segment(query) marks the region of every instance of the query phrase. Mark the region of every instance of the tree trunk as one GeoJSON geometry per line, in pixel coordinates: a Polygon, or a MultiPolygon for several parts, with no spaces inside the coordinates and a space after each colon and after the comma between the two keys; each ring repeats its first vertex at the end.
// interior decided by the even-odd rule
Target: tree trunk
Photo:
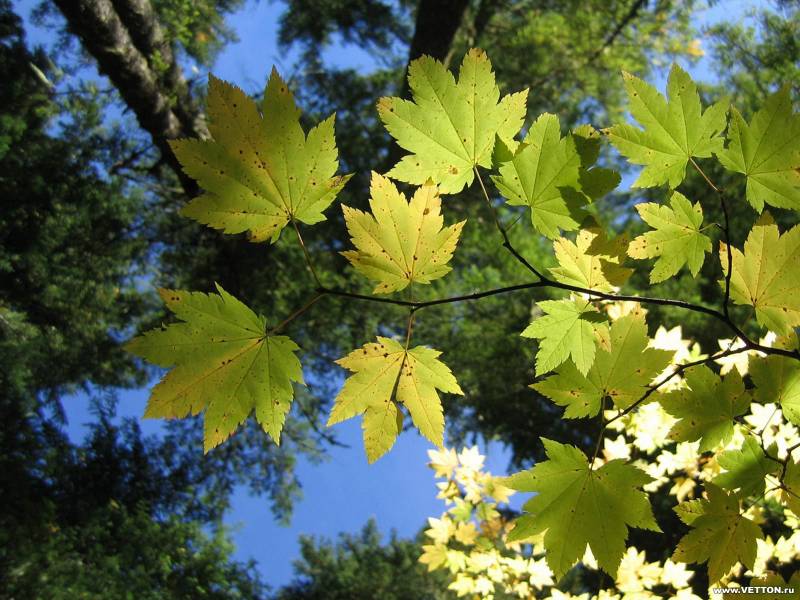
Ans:
{"type": "MultiPolygon", "coordinates": [[[[177,175],[186,194],[193,197],[198,191],[196,183],[184,173],[168,145],[168,140],[186,136],[197,135],[195,131],[185,128],[181,120],[173,110],[169,92],[163,90],[147,59],[137,47],[110,0],[53,0],[67,20],[68,27],[81,41],[84,48],[96,59],[100,73],[108,77],[117,89],[125,103],[134,112],[141,127],[150,134],[165,161],[177,175]]],[[[146,35],[140,31],[136,35],[146,35]]]]}
{"type": "Polygon", "coordinates": [[[189,93],[189,87],[176,59],[172,44],[167,40],[150,0],[112,0],[114,7],[136,46],[147,60],[151,69],[159,80],[161,85],[170,96],[176,98],[171,108],[180,121],[185,135],[205,137],[208,133],[202,111],[198,110],[189,93]],[[164,72],[158,73],[158,64],[163,65],[164,72]],[[153,62],[157,55],[158,63],[153,62]]]}
{"type": "Polygon", "coordinates": [[[468,0],[420,0],[417,10],[415,28],[409,49],[409,58],[403,78],[401,96],[407,99],[410,95],[410,90],[407,79],[408,71],[408,63],[424,55],[430,56],[441,61],[445,60],[451,48],[456,33],[461,25],[464,13],[469,3],[468,0]]]}

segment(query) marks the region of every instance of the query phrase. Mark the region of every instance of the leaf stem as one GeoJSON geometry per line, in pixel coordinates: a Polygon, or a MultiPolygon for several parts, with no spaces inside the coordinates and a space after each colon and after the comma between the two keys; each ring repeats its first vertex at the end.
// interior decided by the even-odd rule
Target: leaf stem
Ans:
{"type": "Polygon", "coordinates": [[[600,429],[590,464],[590,470],[592,469],[599,453],[607,426],[610,421],[606,423],[605,416],[605,398],[603,398],[600,410],[600,429]]]}
{"type": "Polygon", "coordinates": [[[723,304],[723,313],[730,322],[729,310],[731,281],[732,273],[732,251],[730,243],[730,236],[729,215],[723,189],[715,185],[691,156],[689,161],[707,183],[717,194],[723,215],[724,223],[721,227],[725,244],[727,256],[726,258],[727,266],[725,273],[725,286],[723,304]]]}
{"type": "Polygon", "coordinates": [[[547,279],[534,267],[515,249],[511,243],[507,232],[500,222],[498,214],[495,208],[492,204],[485,186],[477,166],[474,166],[474,172],[478,181],[487,205],[490,210],[497,228],[504,240],[503,245],[519,262],[541,280],[547,279]]]}
{"type": "Polygon", "coordinates": [[[406,336],[405,343],[405,350],[408,351],[413,330],[415,317],[416,314],[414,310],[410,310],[407,326],[406,336]]]}
{"type": "Polygon", "coordinates": [[[291,221],[297,236],[298,241],[302,249],[306,264],[318,288],[323,286],[316,272],[308,250],[301,235],[299,227],[295,219],[292,216],[291,221]]]}
{"type": "Polygon", "coordinates": [[[287,325],[307,311],[312,306],[326,294],[324,293],[317,292],[313,297],[293,312],[276,326],[268,331],[267,335],[273,335],[278,333],[287,325]]]}

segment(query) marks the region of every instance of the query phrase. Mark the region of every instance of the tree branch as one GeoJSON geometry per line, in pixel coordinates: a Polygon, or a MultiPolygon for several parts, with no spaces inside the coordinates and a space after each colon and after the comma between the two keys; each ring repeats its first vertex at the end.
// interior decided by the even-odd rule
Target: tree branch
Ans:
{"type": "Polygon", "coordinates": [[[568,70],[579,71],[587,67],[600,57],[606,49],[612,46],[625,28],[632,21],[639,16],[639,12],[646,4],[646,0],[635,0],[626,14],[604,40],[601,45],[591,52],[579,66],[571,69],[566,65],[554,70],[532,82],[529,87],[533,89],[552,79],[554,75],[561,75],[567,72],[568,70]]]}
{"type": "Polygon", "coordinates": [[[191,97],[188,84],[176,59],[172,45],[164,34],[157,16],[149,0],[112,0],[120,19],[127,29],[135,45],[145,57],[161,84],[165,92],[172,101],[172,110],[178,118],[186,135],[193,137],[205,137],[208,132],[202,112],[198,109],[191,97]]]}
{"type": "Polygon", "coordinates": [[[196,196],[199,188],[193,179],[184,174],[169,146],[168,140],[184,136],[195,136],[198,132],[185,129],[181,121],[173,110],[170,97],[161,87],[146,58],[135,45],[129,31],[120,19],[110,0],[53,0],[66,19],[68,29],[80,39],[83,46],[97,61],[100,73],[108,77],[117,89],[125,103],[132,109],[141,127],[149,133],[167,163],[179,178],[182,187],[188,196],[196,196]]]}

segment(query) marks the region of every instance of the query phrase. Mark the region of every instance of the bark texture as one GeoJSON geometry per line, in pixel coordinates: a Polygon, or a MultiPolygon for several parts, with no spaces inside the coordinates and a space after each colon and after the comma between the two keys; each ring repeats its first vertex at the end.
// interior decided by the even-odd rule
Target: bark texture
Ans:
{"type": "MultiPolygon", "coordinates": [[[[111,0],[53,0],[67,20],[68,29],[79,38],[85,50],[97,60],[99,71],[110,79],[126,104],[135,114],[140,126],[149,133],[154,143],[161,153],[164,161],[174,170],[188,196],[194,196],[199,191],[195,182],[184,174],[168,145],[169,140],[181,137],[197,135],[201,132],[191,126],[192,119],[182,119],[179,115],[186,117],[192,113],[190,107],[176,108],[180,98],[177,90],[165,89],[160,77],[153,71],[146,56],[137,45],[130,30],[122,20],[111,0]]],[[[167,45],[159,28],[145,27],[136,29],[136,38],[145,46],[148,41],[156,47],[167,45]]],[[[118,4],[127,4],[130,10],[125,17],[135,19],[137,15],[151,15],[153,23],[157,23],[148,2],[144,0],[130,0],[118,4]],[[141,9],[138,13],[134,10],[136,5],[141,9]]]]}

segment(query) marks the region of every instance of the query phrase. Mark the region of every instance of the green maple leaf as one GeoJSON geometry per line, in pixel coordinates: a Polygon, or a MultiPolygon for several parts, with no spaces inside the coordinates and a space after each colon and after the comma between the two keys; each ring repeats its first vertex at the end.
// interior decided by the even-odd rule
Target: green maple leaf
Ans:
{"type": "Polygon", "coordinates": [[[658,93],[654,87],[626,72],[622,72],[629,101],[629,111],[644,129],[637,128],[629,124],[621,124],[610,128],[607,133],[613,145],[633,164],[645,165],[633,187],[650,187],[667,184],[673,189],[683,181],[687,164],[691,157],[708,157],[722,149],[723,139],[719,136],[726,124],[727,103],[724,99],[703,112],[696,86],[687,73],[674,64],[669,75],[667,89],[668,99],[658,93]]]}
{"type": "Polygon", "coordinates": [[[626,409],[643,395],[654,378],[668,366],[674,353],[670,351],[649,348],[646,323],[642,315],[631,314],[614,321],[610,328],[610,349],[598,349],[594,362],[586,375],[582,374],[573,363],[567,362],[561,365],[551,377],[530,386],[565,408],[564,418],[572,418],[593,416],[600,411],[604,399],[610,398],[618,409],[626,409]]]}
{"type": "Polygon", "coordinates": [[[181,418],[204,411],[204,446],[206,452],[226,440],[252,411],[265,431],[278,443],[285,418],[293,398],[293,382],[303,383],[302,368],[295,354],[299,347],[287,337],[266,334],[266,320],[217,285],[219,295],[173,290],[158,290],[167,307],[184,322],[149,331],[126,344],[127,350],[161,367],[173,367],[152,391],[144,416],[148,418],[181,418]]]}
{"type": "Polygon", "coordinates": [[[749,407],[751,399],[737,370],[733,369],[722,379],[705,366],[701,365],[686,370],[684,379],[688,387],[661,395],[659,401],[666,412],[678,419],[669,432],[670,439],[680,442],[700,440],[700,452],[712,450],[719,444],[728,444],[733,434],[734,418],[745,413],[749,407]]]}
{"type": "Polygon", "coordinates": [[[527,90],[506,96],[501,99],[489,59],[482,50],[470,49],[461,63],[458,82],[442,63],[426,55],[410,63],[408,73],[408,79],[414,102],[398,98],[381,98],[378,103],[379,116],[389,132],[401,147],[412,153],[404,157],[388,172],[388,176],[412,184],[423,184],[429,179],[439,185],[441,194],[454,194],[473,182],[475,166],[490,168],[496,136],[509,141],[521,128],[526,108],[527,90]]]}
{"type": "Polygon", "coordinates": [[[691,500],[685,501],[674,507],[674,511],[683,523],[691,525],[696,519],[704,514],[704,500],[700,499],[691,500]]]}
{"type": "Polygon", "coordinates": [[[614,578],[624,552],[629,527],[660,531],[655,521],[647,494],[640,488],[653,480],[641,470],[620,460],[612,460],[598,469],[592,469],[585,455],[576,447],[542,438],[549,461],[539,462],[530,470],[515,474],[503,482],[514,490],[536,493],[523,507],[525,514],[516,519],[514,529],[509,533],[508,541],[521,541],[544,532],[543,540],[548,565],[559,580],[584,554],[588,544],[600,567],[614,578]]]}
{"type": "Polygon", "coordinates": [[[208,105],[209,127],[212,140],[187,139],[170,141],[171,148],[187,174],[196,180],[206,192],[182,208],[181,214],[227,233],[248,232],[253,241],[277,240],[283,228],[293,218],[310,225],[325,219],[323,213],[351,176],[334,176],[338,168],[337,149],[335,144],[333,115],[305,135],[299,121],[300,113],[286,84],[274,68],[267,85],[261,108],[239,88],[213,77],[209,77],[208,105]]]}
{"type": "Polygon", "coordinates": [[[506,145],[501,139],[498,143],[494,161],[499,164],[499,176],[491,176],[498,189],[511,205],[530,206],[532,223],[543,234],[551,239],[559,236],[559,229],[576,230],[587,213],[581,208],[589,201],[613,189],[619,182],[619,175],[606,169],[588,169],[596,161],[599,151],[599,141],[593,129],[586,127],[562,139],[558,116],[544,113],[534,122],[522,143],[511,142],[506,145]]]}
{"type": "Polygon", "coordinates": [[[441,213],[441,200],[436,186],[430,183],[420,187],[409,202],[388,178],[372,173],[370,205],[373,215],[345,206],[343,210],[348,230],[357,250],[341,252],[361,274],[379,282],[372,293],[388,293],[403,289],[413,282],[426,284],[443,276],[452,269],[447,264],[452,257],[465,220],[443,229],[443,219],[441,213]]]}
{"type": "Polygon", "coordinates": [[[762,404],[768,404],[774,402],[780,403],[784,415],[788,420],[796,425],[800,425],[800,361],[786,357],[773,355],[762,358],[750,357],[749,372],[755,386],[754,393],[755,399],[762,404]]]}
{"type": "Polygon", "coordinates": [[[553,245],[558,266],[549,270],[555,279],[563,283],[602,292],[613,292],[629,278],[633,270],[621,266],[627,245],[627,239],[623,236],[609,241],[598,227],[584,227],[577,234],[575,243],[563,237],[554,241],[553,245]]]}
{"type": "Polygon", "coordinates": [[[657,283],[665,280],[676,274],[684,264],[688,266],[692,275],[696,277],[704,261],[705,253],[712,250],[711,240],[702,233],[703,213],[699,202],[692,205],[680,192],[674,192],[671,197],[669,207],[653,203],[646,203],[635,205],[640,217],[654,229],[634,239],[628,247],[628,255],[635,259],[658,258],[650,274],[650,283],[657,283]]]}
{"type": "MultiPolygon", "coordinates": [[[[772,572],[767,572],[759,577],[752,577],[748,585],[738,589],[751,588],[745,596],[750,600],[773,600],[780,599],[782,595],[777,595],[774,588],[792,588],[796,591],[800,584],[800,571],[795,571],[790,577],[788,581],[783,578],[780,574],[772,572]],[[761,588],[760,591],[752,588],[761,588]]],[[[742,595],[731,591],[734,588],[729,588],[722,594],[722,600],[737,600],[733,597],[742,595]]]]}
{"type": "Polygon", "coordinates": [[[780,498],[786,505],[796,516],[800,517],[800,463],[788,460],[786,471],[783,480],[784,487],[781,491],[780,498]]]}
{"type": "MultiPolygon", "coordinates": [[[[790,334],[794,327],[800,326],[800,233],[800,224],[781,235],[769,212],[765,211],[754,225],[744,245],[744,254],[738,248],[732,248],[732,272],[730,280],[730,298],[734,303],[754,306],[758,323],[779,334],[790,334]]],[[[727,247],[720,243],[720,259],[724,273],[727,274],[727,247]]],[[[724,289],[725,281],[720,279],[720,284],[724,289]]]]}
{"type": "Polygon", "coordinates": [[[396,403],[404,404],[415,425],[422,435],[438,446],[443,446],[444,420],[441,403],[437,390],[457,394],[463,393],[448,367],[439,360],[440,352],[420,346],[406,351],[403,345],[389,338],[378,337],[376,342],[368,343],[335,362],[353,373],[345,382],[343,388],[337,396],[328,421],[329,426],[363,413],[362,425],[365,448],[369,463],[374,462],[390,449],[402,428],[403,417],[396,403]]]}
{"type": "Polygon", "coordinates": [[[571,357],[580,373],[585,375],[594,362],[595,352],[595,331],[603,326],[605,319],[590,302],[578,298],[555,301],[542,301],[537,304],[546,313],[534,321],[522,332],[522,336],[540,340],[536,358],[536,375],[548,372],[557,367],[571,357]]]}
{"type": "Polygon", "coordinates": [[[746,198],[756,211],[761,212],[765,203],[778,207],[800,210],[800,115],[793,114],[789,85],[768,97],[763,108],[756,113],[749,126],[735,108],[731,112],[731,121],[728,132],[728,148],[716,150],[716,154],[723,166],[732,171],[745,174],[747,178],[746,198]]]}
{"type": "MultiPolygon", "coordinates": [[[[767,457],[758,440],[752,436],[747,436],[741,448],[722,452],[717,458],[718,463],[725,471],[714,478],[713,483],[727,490],[740,490],[742,497],[753,496],[759,496],[764,493],[766,476],[774,474],[780,470],[781,464],[767,457]]],[[[774,457],[774,447],[771,453],[774,457]]]]}
{"type": "Polygon", "coordinates": [[[693,529],[681,539],[671,559],[676,562],[693,563],[708,562],[709,581],[713,583],[718,582],[738,561],[752,569],[755,561],[757,548],[756,539],[763,539],[763,532],[754,522],[740,514],[738,497],[734,494],[729,495],[712,483],[705,483],[708,499],[702,500],[703,514],[694,519],[691,525],[693,529]]]}

